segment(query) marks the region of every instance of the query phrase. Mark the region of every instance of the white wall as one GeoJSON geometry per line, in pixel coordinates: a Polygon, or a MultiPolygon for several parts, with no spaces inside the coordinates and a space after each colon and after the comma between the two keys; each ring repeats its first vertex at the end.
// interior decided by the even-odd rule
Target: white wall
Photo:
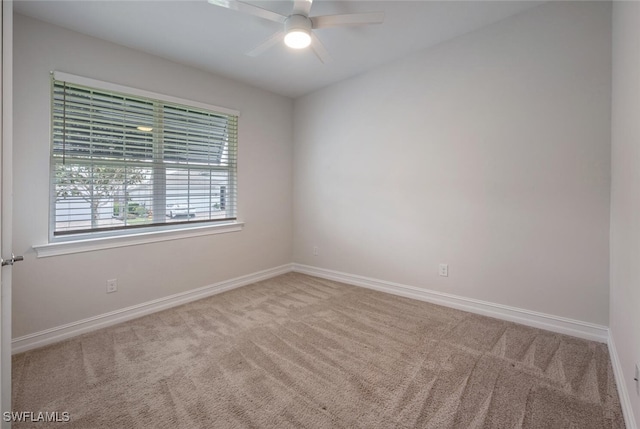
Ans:
{"type": "Polygon", "coordinates": [[[22,335],[290,262],[293,242],[293,261],[606,325],[608,321],[609,148],[610,46],[610,3],[564,2],[547,4],[481,30],[297,100],[294,111],[291,100],[185,66],[18,15],[15,26],[15,249],[28,259],[14,268],[14,338],[22,335]],[[47,242],[49,146],[49,70],[57,70],[240,110],[240,213],[247,226],[243,232],[36,260],[30,246],[47,242]],[[119,278],[119,293],[104,294],[107,278],[119,278]],[[449,263],[450,277],[437,277],[437,263],[449,263]],[[292,235],[292,164],[295,185],[292,235]],[[312,256],[312,246],[320,246],[320,255],[312,256]]]}
{"type": "Polygon", "coordinates": [[[623,381],[630,398],[630,403],[636,421],[640,422],[640,401],[636,393],[634,379],[634,364],[640,361],[640,151],[640,2],[617,2],[613,5],[612,147],[611,241],[610,314],[610,327],[623,373],[623,381]]]}
{"type": "Polygon", "coordinates": [[[406,284],[599,324],[608,325],[609,242],[611,25],[610,3],[564,2],[546,4],[406,59],[295,100],[294,116],[294,262],[406,284]],[[449,278],[437,276],[437,263],[449,263],[449,278]],[[312,256],[312,246],[319,246],[319,256],[312,256]]]}
{"type": "Polygon", "coordinates": [[[290,99],[127,48],[76,33],[17,14],[15,18],[15,45],[14,223],[14,248],[17,254],[25,254],[27,261],[14,267],[13,337],[17,337],[129,306],[291,262],[292,220],[292,131],[293,103],[290,99]],[[50,116],[50,70],[57,70],[110,82],[234,109],[241,110],[239,126],[239,217],[246,222],[245,230],[239,232],[64,256],[37,259],[30,246],[47,243],[48,231],[50,116]],[[119,292],[105,295],[105,280],[118,278],[119,292]]]}

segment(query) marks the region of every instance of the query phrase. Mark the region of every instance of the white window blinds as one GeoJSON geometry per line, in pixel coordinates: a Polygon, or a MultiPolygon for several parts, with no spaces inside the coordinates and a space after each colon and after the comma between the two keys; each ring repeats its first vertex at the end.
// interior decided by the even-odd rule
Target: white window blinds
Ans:
{"type": "Polygon", "coordinates": [[[146,97],[90,87],[52,78],[52,148],[51,157],[52,228],[53,237],[150,227],[170,227],[193,223],[230,221],[236,218],[237,115],[146,97]]]}

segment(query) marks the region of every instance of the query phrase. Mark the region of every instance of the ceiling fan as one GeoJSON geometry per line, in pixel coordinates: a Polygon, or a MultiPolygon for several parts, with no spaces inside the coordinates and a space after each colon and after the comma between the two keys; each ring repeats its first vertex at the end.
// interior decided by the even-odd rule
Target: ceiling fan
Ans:
{"type": "Polygon", "coordinates": [[[284,39],[286,45],[295,49],[301,49],[310,46],[321,62],[326,63],[331,61],[331,57],[324,46],[313,32],[315,29],[332,27],[361,25],[382,23],[384,18],[384,12],[375,12],[317,16],[309,16],[313,0],[294,0],[291,14],[287,16],[238,0],[207,0],[210,4],[250,14],[268,20],[283,24],[283,30],[276,33],[246,55],[257,56],[284,39]]]}

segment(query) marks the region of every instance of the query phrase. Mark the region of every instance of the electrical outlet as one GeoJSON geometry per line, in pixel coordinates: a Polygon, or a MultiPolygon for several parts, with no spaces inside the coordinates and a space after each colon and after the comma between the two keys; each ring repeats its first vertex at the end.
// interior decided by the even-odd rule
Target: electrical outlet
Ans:
{"type": "Polygon", "coordinates": [[[116,292],[118,288],[117,283],[117,279],[111,279],[106,281],[106,293],[111,293],[116,292]]]}
{"type": "Polygon", "coordinates": [[[449,277],[448,276],[448,264],[439,264],[439,276],[449,277]]]}
{"type": "Polygon", "coordinates": [[[314,246],[313,249],[313,254],[314,256],[318,256],[319,254],[319,250],[318,246],[314,246]]]}
{"type": "Polygon", "coordinates": [[[635,383],[636,392],[640,397],[640,364],[638,363],[636,363],[635,368],[635,379],[634,377],[635,383]]]}

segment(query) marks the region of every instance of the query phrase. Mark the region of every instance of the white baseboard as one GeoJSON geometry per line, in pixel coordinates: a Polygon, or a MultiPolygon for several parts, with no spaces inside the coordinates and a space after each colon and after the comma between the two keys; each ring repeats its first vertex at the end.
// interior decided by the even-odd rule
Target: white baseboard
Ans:
{"type": "Polygon", "coordinates": [[[609,336],[607,327],[590,323],[509,306],[458,296],[430,290],[341,272],[294,263],[293,271],[363,287],[401,296],[433,303],[466,311],[551,331],[600,342],[607,343],[609,336]]]}
{"type": "Polygon", "coordinates": [[[242,276],[192,290],[172,295],[74,322],[16,338],[12,342],[12,354],[19,353],[67,339],[81,334],[136,318],[203,298],[283,274],[292,271],[292,263],[242,276]]]}
{"type": "Polygon", "coordinates": [[[527,325],[591,340],[607,343],[609,336],[607,327],[561,317],[508,306],[425,289],[341,272],[294,263],[273,268],[147,302],[16,338],[12,342],[12,353],[19,353],[56,342],[97,329],[109,326],[236,288],[293,271],[402,296],[527,325]]]}
{"type": "Polygon", "coordinates": [[[625,422],[626,429],[637,429],[637,427],[632,408],[628,391],[624,375],[615,344],[613,336],[613,332],[610,332],[608,344],[609,352],[616,382],[617,390],[619,397],[625,422]]]}

